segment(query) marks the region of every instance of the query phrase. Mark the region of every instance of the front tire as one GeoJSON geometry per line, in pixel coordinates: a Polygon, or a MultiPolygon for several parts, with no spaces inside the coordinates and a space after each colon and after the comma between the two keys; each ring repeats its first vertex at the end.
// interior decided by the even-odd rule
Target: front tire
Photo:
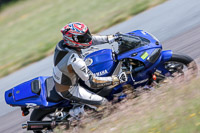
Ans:
{"type": "Polygon", "coordinates": [[[197,76],[198,72],[197,64],[196,63],[190,56],[182,54],[173,53],[173,54],[170,60],[165,63],[165,68],[173,75],[175,72],[184,74],[186,72],[184,71],[189,71],[191,75],[196,76],[197,76]]]}

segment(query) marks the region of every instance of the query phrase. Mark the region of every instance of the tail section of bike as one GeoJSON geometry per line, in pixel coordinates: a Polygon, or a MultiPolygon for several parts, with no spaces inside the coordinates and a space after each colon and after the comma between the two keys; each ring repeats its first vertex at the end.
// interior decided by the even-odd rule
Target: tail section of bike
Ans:
{"type": "Polygon", "coordinates": [[[63,100],[55,91],[55,90],[52,77],[45,77],[41,76],[30,80],[20,84],[5,92],[5,99],[6,103],[12,106],[18,106],[30,108],[31,107],[38,107],[36,108],[48,107],[53,106],[59,103],[59,102],[63,100]]]}

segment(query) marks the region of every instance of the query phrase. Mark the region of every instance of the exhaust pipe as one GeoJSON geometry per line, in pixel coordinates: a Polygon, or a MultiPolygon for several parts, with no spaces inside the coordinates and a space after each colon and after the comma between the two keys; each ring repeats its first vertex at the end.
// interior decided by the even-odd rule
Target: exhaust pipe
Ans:
{"type": "Polygon", "coordinates": [[[43,129],[48,130],[54,129],[57,125],[67,125],[70,123],[67,121],[62,122],[64,121],[27,121],[27,124],[22,124],[22,129],[32,130],[36,131],[45,130],[43,129]]]}

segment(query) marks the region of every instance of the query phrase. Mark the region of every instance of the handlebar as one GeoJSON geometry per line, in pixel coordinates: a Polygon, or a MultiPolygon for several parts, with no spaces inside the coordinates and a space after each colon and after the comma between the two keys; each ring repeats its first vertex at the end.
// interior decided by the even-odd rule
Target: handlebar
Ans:
{"type": "Polygon", "coordinates": [[[136,44],[140,44],[142,40],[139,38],[139,37],[126,34],[124,34],[119,32],[114,35],[117,37],[115,41],[121,44],[121,42],[131,42],[136,44]]]}

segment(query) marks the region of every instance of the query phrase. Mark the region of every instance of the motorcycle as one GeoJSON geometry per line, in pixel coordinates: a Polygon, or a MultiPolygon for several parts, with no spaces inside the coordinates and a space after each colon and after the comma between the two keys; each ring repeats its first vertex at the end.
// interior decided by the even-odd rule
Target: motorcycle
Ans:
{"type": "MultiPolygon", "coordinates": [[[[93,90],[92,88],[88,88],[85,83],[80,80],[80,84],[91,91],[96,91],[94,92],[106,98],[111,102],[116,94],[120,94],[123,90],[123,86],[128,84],[136,88],[141,86],[150,85],[153,81],[159,82],[163,80],[167,77],[173,77],[173,74],[176,73],[184,74],[184,70],[187,69],[197,70],[197,66],[193,59],[186,55],[173,53],[171,50],[162,50],[162,46],[158,39],[149,33],[142,30],[137,30],[126,33],[117,33],[118,39],[118,50],[116,51],[112,49],[100,49],[92,48],[87,51],[83,54],[85,61],[89,69],[97,76],[108,76],[117,75],[121,72],[126,72],[128,76],[128,81],[124,83],[105,89],[93,90]],[[194,62],[192,67],[188,64],[194,62]]],[[[14,107],[17,106],[21,107],[23,117],[24,116],[29,115],[30,109],[34,109],[33,110],[30,117],[30,121],[27,121],[27,124],[23,124],[22,127],[37,133],[48,130],[52,130],[58,125],[65,124],[69,124],[69,118],[71,117],[69,112],[74,106],[73,102],[62,98],[55,90],[53,78],[50,76],[40,76],[20,84],[5,92],[5,99],[6,103],[14,107]]],[[[119,101],[127,96],[123,94],[118,96],[119,101]]]]}

